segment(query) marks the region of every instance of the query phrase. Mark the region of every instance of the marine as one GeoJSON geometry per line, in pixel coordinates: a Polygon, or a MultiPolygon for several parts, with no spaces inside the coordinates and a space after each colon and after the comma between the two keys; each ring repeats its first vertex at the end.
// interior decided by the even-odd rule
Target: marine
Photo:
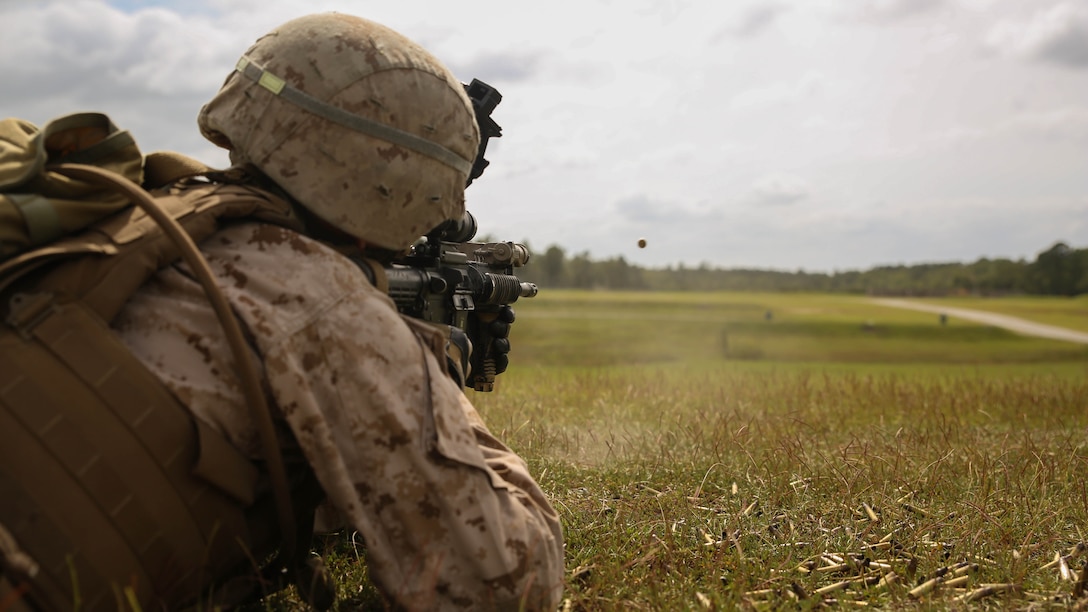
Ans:
{"type": "MultiPolygon", "coordinates": [[[[490,432],[448,367],[448,330],[400,315],[390,298],[376,289],[346,254],[382,258],[403,250],[436,225],[464,215],[464,188],[481,136],[462,84],[431,54],[396,32],[370,20],[330,12],[294,19],[254,42],[197,118],[202,135],[230,152],[232,168],[167,185],[159,192],[184,195],[197,211],[227,184],[288,205],[296,219],[276,223],[247,216],[223,219],[199,243],[199,251],[245,334],[241,364],[192,265],[178,259],[157,271],[132,294],[108,322],[115,338],[158,380],[192,420],[200,440],[222,440],[254,468],[261,484],[253,495],[225,495],[251,523],[246,538],[253,550],[274,552],[289,528],[269,520],[268,469],[282,460],[299,522],[311,521],[318,503],[364,539],[370,576],[391,608],[414,610],[501,609],[555,609],[563,589],[563,538],[559,518],[522,460],[490,432]],[[280,456],[270,461],[238,370],[254,367],[269,401],[280,456]]],[[[205,567],[176,568],[205,577],[179,592],[125,583],[123,567],[108,577],[117,596],[84,603],[83,609],[114,609],[130,592],[145,609],[230,601],[233,572],[214,567],[214,559],[205,567]]],[[[17,530],[0,515],[0,559],[7,587],[0,596],[31,609],[54,609],[57,597],[34,597],[52,583],[34,580],[26,565],[42,547],[24,516],[17,530]]],[[[244,583],[259,593],[264,583],[252,576],[244,583]]],[[[161,564],[144,573],[153,577],[167,572],[161,564]]],[[[93,550],[81,550],[94,565],[93,550]]]]}

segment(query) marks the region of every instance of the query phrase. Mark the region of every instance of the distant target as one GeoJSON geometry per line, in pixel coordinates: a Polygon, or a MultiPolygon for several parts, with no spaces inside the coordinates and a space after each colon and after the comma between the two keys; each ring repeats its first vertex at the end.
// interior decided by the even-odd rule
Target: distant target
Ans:
{"type": "Polygon", "coordinates": [[[647,245],[647,240],[644,238],[640,238],[637,243],[639,248],[645,248],[647,245]]]}

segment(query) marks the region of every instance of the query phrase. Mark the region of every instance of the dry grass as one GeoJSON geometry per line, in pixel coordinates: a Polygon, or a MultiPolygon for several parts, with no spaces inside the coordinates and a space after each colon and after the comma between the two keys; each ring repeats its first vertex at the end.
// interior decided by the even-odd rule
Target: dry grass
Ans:
{"type": "MultiPolygon", "coordinates": [[[[881,309],[841,296],[562,293],[518,305],[512,366],[495,393],[471,395],[493,430],[527,459],[561,515],[565,526],[568,579],[564,609],[577,610],[799,609],[872,607],[884,609],[1062,609],[1087,607],[1084,545],[1088,538],[1088,353],[1083,347],[1023,338],[974,325],[939,326],[933,316],[881,309]],[[730,334],[728,348],[719,341],[723,328],[730,334]]],[[[340,583],[342,610],[380,609],[380,601],[367,581],[359,548],[348,533],[328,541],[326,552],[340,583]]],[[[266,602],[265,609],[292,609],[290,593],[266,602]]]]}
{"type": "Polygon", "coordinates": [[[817,369],[730,372],[724,364],[720,373],[640,369],[573,376],[567,385],[526,375],[511,381],[502,395],[478,399],[486,416],[514,447],[527,456],[563,515],[568,540],[569,604],[572,609],[672,609],[836,605],[902,607],[1071,605],[1082,576],[1083,527],[1088,524],[1088,415],[1088,382],[1040,374],[990,377],[978,371],[948,372],[943,377],[814,373],[817,369]]]}

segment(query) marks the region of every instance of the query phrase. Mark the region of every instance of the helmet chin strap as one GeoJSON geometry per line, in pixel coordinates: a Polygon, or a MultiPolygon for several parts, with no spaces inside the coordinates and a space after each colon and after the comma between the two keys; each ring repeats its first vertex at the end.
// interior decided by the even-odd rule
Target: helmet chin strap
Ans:
{"type": "Polygon", "coordinates": [[[467,160],[448,148],[434,142],[399,129],[353,114],[338,107],[324,102],[290,85],[283,79],[260,67],[246,56],[241,56],[235,68],[236,72],[253,81],[271,93],[311,113],[344,127],[400,146],[438,161],[467,176],[471,172],[474,160],[467,160]]]}

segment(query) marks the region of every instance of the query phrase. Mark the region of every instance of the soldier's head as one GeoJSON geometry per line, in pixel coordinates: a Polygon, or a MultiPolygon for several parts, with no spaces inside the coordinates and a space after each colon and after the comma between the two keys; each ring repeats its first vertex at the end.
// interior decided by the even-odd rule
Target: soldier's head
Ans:
{"type": "Polygon", "coordinates": [[[253,164],[317,217],[353,237],[387,249],[400,250],[444,220],[460,218],[464,211],[464,188],[480,139],[473,109],[461,83],[437,59],[412,41],[377,23],[344,14],[326,13],[294,19],[257,40],[245,53],[216,96],[202,108],[197,121],[205,138],[231,151],[232,162],[253,164]]]}

